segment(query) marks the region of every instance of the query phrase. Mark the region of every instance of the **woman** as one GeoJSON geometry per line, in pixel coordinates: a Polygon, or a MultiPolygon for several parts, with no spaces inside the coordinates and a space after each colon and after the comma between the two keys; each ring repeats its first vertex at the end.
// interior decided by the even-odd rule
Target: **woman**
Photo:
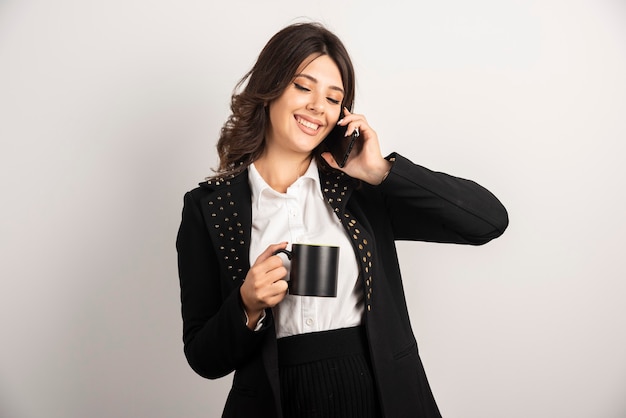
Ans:
{"type": "Polygon", "coordinates": [[[242,79],[232,99],[232,113],[222,130],[218,145],[220,165],[217,175],[185,195],[183,214],[177,241],[182,306],[184,350],[190,366],[203,377],[218,378],[235,371],[233,385],[224,409],[224,417],[440,417],[429,387],[409,321],[394,240],[415,240],[481,245],[502,234],[508,223],[507,211],[489,191],[470,181],[430,171],[395,153],[383,159],[377,135],[362,115],[351,113],[354,97],[354,71],[349,57],[340,39],[319,24],[305,23],[286,27],[269,40],[251,71],[242,79]],[[276,253],[295,242],[326,242],[340,247],[338,295],[335,299],[288,295],[287,267],[276,253]],[[357,146],[341,170],[322,142],[336,125],[347,128],[346,135],[360,131],[357,146]]]}

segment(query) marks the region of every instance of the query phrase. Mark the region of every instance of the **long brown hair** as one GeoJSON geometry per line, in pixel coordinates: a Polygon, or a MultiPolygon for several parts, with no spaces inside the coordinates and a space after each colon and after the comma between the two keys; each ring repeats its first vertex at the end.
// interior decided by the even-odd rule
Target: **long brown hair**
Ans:
{"type": "Polygon", "coordinates": [[[292,81],[300,64],[312,54],[327,55],[334,61],[340,72],[345,93],[342,106],[352,110],[355,91],[355,82],[354,69],[350,58],[343,44],[338,37],[319,23],[298,23],[286,27],[274,35],[264,47],[252,69],[238,82],[231,100],[231,114],[222,128],[220,137],[217,144],[217,149],[220,161],[216,175],[223,177],[236,174],[244,169],[261,155],[265,145],[264,137],[269,117],[267,104],[278,98],[292,81]]]}

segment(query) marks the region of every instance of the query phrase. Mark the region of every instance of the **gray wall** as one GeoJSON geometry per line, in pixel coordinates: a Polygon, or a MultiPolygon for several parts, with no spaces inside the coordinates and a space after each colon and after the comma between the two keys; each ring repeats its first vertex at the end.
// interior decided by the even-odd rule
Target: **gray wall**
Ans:
{"type": "Polygon", "coordinates": [[[626,270],[624,260],[626,170],[623,165],[626,130],[626,5],[622,0],[464,1],[299,2],[130,0],[86,1],[0,1],[0,257],[0,416],[24,418],[109,417],[218,417],[231,380],[206,381],[193,373],[183,358],[174,242],[184,194],[216,166],[214,143],[227,113],[231,90],[273,33],[303,16],[323,21],[343,38],[355,61],[358,78],[357,112],[364,113],[381,138],[384,153],[396,150],[427,167],[476,180],[494,192],[510,210],[511,226],[503,237],[482,248],[403,242],[399,247],[411,317],[434,392],[446,418],[618,418],[626,416],[626,270]]]}

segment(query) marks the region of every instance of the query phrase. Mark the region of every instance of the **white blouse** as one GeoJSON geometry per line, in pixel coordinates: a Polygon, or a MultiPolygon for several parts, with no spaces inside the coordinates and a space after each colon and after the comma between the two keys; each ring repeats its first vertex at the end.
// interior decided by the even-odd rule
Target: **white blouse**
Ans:
{"type": "MultiPolygon", "coordinates": [[[[313,159],[307,171],[288,188],[286,193],[281,193],[272,189],[261,176],[252,163],[249,168],[249,181],[252,192],[252,223],[250,257],[252,264],[269,245],[289,241],[287,249],[291,249],[291,244],[298,243],[331,245],[340,247],[339,254],[337,298],[288,295],[273,309],[277,338],[300,334],[356,326],[362,323],[364,308],[363,290],[358,280],[358,266],[351,243],[340,221],[324,198],[321,191],[317,164],[313,159]]],[[[289,270],[290,264],[289,260],[281,255],[285,267],[289,270]]]]}

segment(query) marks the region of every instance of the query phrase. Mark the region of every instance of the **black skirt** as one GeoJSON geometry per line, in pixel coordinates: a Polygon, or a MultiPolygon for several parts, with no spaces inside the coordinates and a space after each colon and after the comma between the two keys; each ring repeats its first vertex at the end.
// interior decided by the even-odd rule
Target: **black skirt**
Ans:
{"type": "Polygon", "coordinates": [[[377,418],[381,416],[364,327],[356,327],[305,334],[278,339],[278,353],[280,373],[282,407],[285,418],[333,417],[350,418],[377,418]]]}

